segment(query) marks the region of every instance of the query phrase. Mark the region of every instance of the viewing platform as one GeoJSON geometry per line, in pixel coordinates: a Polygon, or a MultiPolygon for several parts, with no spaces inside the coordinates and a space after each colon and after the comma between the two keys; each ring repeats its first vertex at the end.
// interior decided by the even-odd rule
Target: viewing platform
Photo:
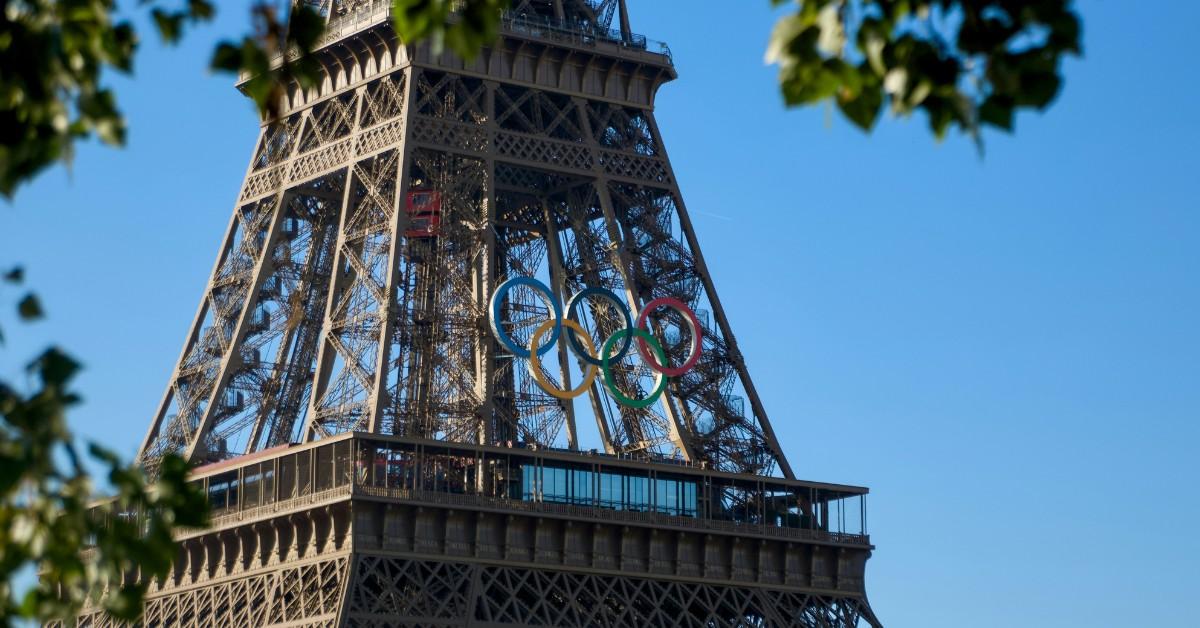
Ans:
{"type": "MultiPolygon", "coordinates": [[[[622,35],[621,30],[581,26],[568,21],[538,16],[526,16],[507,11],[502,16],[500,30],[502,37],[546,44],[628,61],[673,68],[674,62],[672,53],[667,43],[651,39],[639,34],[622,35]]],[[[392,48],[397,38],[391,26],[392,2],[375,0],[346,15],[333,18],[327,23],[325,32],[314,50],[320,60],[339,57],[337,48],[350,45],[361,46],[364,34],[374,30],[385,47],[392,48]]],[[[239,86],[253,75],[244,71],[239,74],[239,86]]],[[[276,55],[272,62],[272,67],[279,67],[283,55],[276,55]]],[[[293,53],[288,57],[293,59],[299,56],[293,53]]],[[[422,46],[430,47],[426,41],[422,46]]]]}
{"type": "MultiPolygon", "coordinates": [[[[866,488],[725,473],[678,461],[653,461],[596,453],[501,445],[476,445],[348,432],[314,443],[284,446],[198,468],[191,480],[204,491],[213,510],[209,528],[179,532],[180,552],[171,577],[150,584],[150,598],[169,600],[190,590],[288,566],[303,572],[317,558],[313,573],[345,578],[346,560],[355,555],[460,563],[484,569],[502,564],[672,580],[775,587],[804,594],[858,598],[865,594],[864,567],[873,547],[866,532],[866,488]]],[[[96,515],[140,519],[139,512],[113,513],[98,505],[96,515]]],[[[164,606],[155,602],[150,608],[159,613],[164,606]]]]}
{"type": "Polygon", "coordinates": [[[291,504],[357,496],[443,506],[458,506],[498,512],[518,512],[565,518],[575,518],[794,539],[823,543],[870,546],[866,530],[866,488],[723,473],[677,461],[653,461],[604,454],[519,446],[488,446],[362,434],[346,434],[309,444],[282,447],[196,469],[194,481],[208,494],[215,524],[256,519],[289,508],[291,504]]]}
{"type": "MultiPolygon", "coordinates": [[[[668,45],[664,42],[648,39],[645,35],[633,34],[624,35],[620,30],[580,25],[567,20],[561,20],[534,15],[524,15],[506,11],[502,16],[501,31],[504,35],[551,41],[582,48],[590,48],[617,55],[654,55],[663,59],[669,64],[673,64],[673,57],[668,45]]],[[[329,45],[366,31],[379,25],[390,23],[392,8],[391,1],[375,0],[346,15],[329,20],[321,46],[329,45]]]]}

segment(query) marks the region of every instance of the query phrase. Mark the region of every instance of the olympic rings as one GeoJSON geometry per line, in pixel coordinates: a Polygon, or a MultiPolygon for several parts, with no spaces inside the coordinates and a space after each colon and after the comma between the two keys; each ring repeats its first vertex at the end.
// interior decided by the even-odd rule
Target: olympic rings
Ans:
{"type": "Polygon", "coordinates": [[[562,309],[557,298],[544,283],[530,277],[515,277],[501,284],[494,293],[491,302],[491,326],[493,333],[502,346],[518,357],[525,359],[530,359],[531,355],[530,351],[520,346],[504,331],[499,322],[502,316],[503,297],[516,286],[526,286],[540,293],[543,300],[549,305],[554,317],[555,329],[550,341],[540,349],[539,355],[543,355],[551,349],[560,336],[561,331],[562,309]]]}
{"type": "Polygon", "coordinates": [[[682,315],[687,321],[691,333],[692,345],[688,359],[678,368],[667,368],[665,358],[661,363],[655,363],[646,348],[646,341],[639,338],[639,352],[648,365],[653,369],[670,377],[679,377],[691,370],[699,360],[702,348],[702,328],[694,312],[679,300],[667,297],[663,297],[652,301],[643,309],[637,319],[637,327],[643,329],[647,328],[648,315],[657,308],[664,307],[673,309],[682,315]]]}
{"type": "MultiPolygon", "coordinates": [[[[584,394],[591,386],[598,374],[599,368],[595,365],[589,365],[583,381],[576,389],[569,391],[562,391],[548,381],[542,370],[539,356],[540,352],[536,350],[542,338],[557,321],[547,320],[536,330],[531,338],[529,351],[531,355],[528,364],[530,373],[542,389],[554,397],[564,400],[571,400],[584,394]]],[[[573,320],[567,319],[561,323],[570,331],[583,335],[583,343],[589,353],[595,353],[595,348],[593,342],[581,325],[573,320]]],[[[605,369],[606,379],[609,370],[605,369]]]]}
{"type": "MultiPolygon", "coordinates": [[[[623,315],[625,323],[625,328],[633,328],[634,324],[628,306],[611,291],[600,287],[589,287],[578,293],[569,300],[567,308],[567,317],[571,320],[578,320],[577,310],[587,297],[594,296],[602,298],[613,304],[623,315]]],[[[591,355],[594,351],[584,352],[578,341],[576,334],[568,328],[567,338],[571,345],[572,350],[587,364],[595,366],[603,366],[602,362],[591,355]]],[[[623,359],[631,347],[633,335],[626,335],[624,344],[613,360],[617,362],[623,359]]]]}
{"type": "MultiPolygon", "coordinates": [[[[637,336],[641,342],[649,342],[662,363],[666,363],[666,354],[660,343],[645,330],[638,328],[626,328],[616,332],[604,343],[601,353],[604,366],[603,372],[605,385],[616,400],[623,405],[634,408],[644,408],[652,405],[665,390],[666,380],[663,371],[656,369],[655,382],[655,387],[652,393],[644,399],[638,400],[630,398],[621,392],[617,387],[612,374],[609,358],[613,345],[619,336],[631,337],[637,336]]],[[[647,364],[653,366],[653,361],[647,360],[647,364]]]]}
{"type": "Polygon", "coordinates": [[[502,283],[493,294],[490,305],[490,327],[497,341],[514,356],[528,360],[529,372],[541,388],[553,397],[563,400],[575,399],[590,390],[599,373],[603,373],[604,386],[619,404],[633,408],[645,408],[655,403],[665,390],[668,378],[679,377],[694,368],[702,353],[702,327],[694,312],[680,300],[668,297],[655,299],[645,306],[635,320],[626,303],[612,291],[598,287],[589,287],[569,299],[565,312],[554,293],[543,283],[531,277],[514,277],[502,283]],[[540,323],[534,331],[527,347],[523,347],[507,332],[502,324],[504,297],[518,285],[536,291],[551,312],[551,317],[540,323]],[[670,367],[665,349],[649,330],[649,315],[660,307],[675,310],[684,318],[691,333],[691,347],[687,360],[679,367],[670,367]],[[587,366],[582,384],[571,390],[562,390],[547,378],[541,367],[541,359],[563,335],[564,328],[568,348],[587,366]],[[607,301],[619,310],[624,318],[625,327],[614,332],[601,344],[599,355],[590,335],[579,321],[579,307],[589,298],[597,298],[607,301]],[[638,353],[645,365],[655,373],[654,389],[643,399],[631,398],[618,389],[612,366],[627,357],[636,337],[638,353]],[[551,337],[542,345],[543,339],[548,333],[551,337]]]}

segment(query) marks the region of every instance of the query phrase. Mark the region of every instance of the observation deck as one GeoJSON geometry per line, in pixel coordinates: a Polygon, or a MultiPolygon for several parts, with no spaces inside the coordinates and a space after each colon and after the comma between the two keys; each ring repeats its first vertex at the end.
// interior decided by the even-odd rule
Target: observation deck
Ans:
{"type": "MultiPolygon", "coordinates": [[[[450,50],[436,50],[428,40],[411,47],[400,41],[391,24],[392,3],[375,0],[348,14],[331,19],[313,54],[326,78],[319,87],[303,91],[294,85],[289,94],[288,109],[297,109],[314,100],[354,87],[378,76],[410,64],[505,82],[524,83],[542,88],[585,93],[638,106],[651,106],[658,87],[677,77],[669,45],[630,32],[577,24],[566,20],[505,12],[501,20],[500,37],[473,59],[463,60],[450,50]]],[[[253,75],[243,71],[237,80],[240,90],[253,75]]],[[[282,62],[282,55],[277,55],[271,64],[277,68],[282,62]]]]}
{"type": "MultiPolygon", "coordinates": [[[[725,473],[681,462],[638,460],[598,453],[515,446],[476,445],[348,432],[314,443],[285,446],[198,468],[191,481],[204,491],[214,511],[209,528],[182,532],[173,575],[149,586],[151,599],[292,564],[363,554],[486,565],[503,564],[660,579],[775,588],[825,596],[865,599],[864,569],[873,547],[866,532],[866,488],[725,473]]],[[[115,512],[102,504],[94,509],[95,516],[141,520],[141,512],[115,512]]]]}
{"type": "Polygon", "coordinates": [[[582,452],[521,445],[478,445],[357,433],[329,438],[316,443],[283,447],[198,468],[192,481],[207,493],[217,527],[227,521],[243,521],[284,509],[290,500],[311,501],[316,495],[371,498],[623,523],[793,539],[829,544],[870,547],[865,525],[868,488],[718,472],[680,460],[650,461],[589,451],[582,452]]]}
{"type": "MultiPolygon", "coordinates": [[[[616,56],[634,58],[645,58],[673,64],[673,57],[669,46],[664,42],[649,39],[643,35],[595,26],[584,26],[567,20],[505,11],[501,21],[501,35],[528,39],[550,41],[583,49],[592,49],[616,56]]],[[[390,24],[392,13],[392,2],[376,0],[360,7],[353,12],[330,19],[318,49],[365,32],[381,25],[390,24]]]]}

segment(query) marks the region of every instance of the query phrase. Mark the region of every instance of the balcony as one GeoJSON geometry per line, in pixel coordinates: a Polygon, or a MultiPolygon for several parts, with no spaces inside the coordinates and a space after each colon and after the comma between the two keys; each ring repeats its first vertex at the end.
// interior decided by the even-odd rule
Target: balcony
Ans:
{"type": "MultiPolygon", "coordinates": [[[[570,519],[726,533],[831,544],[870,547],[865,514],[866,488],[731,474],[685,465],[541,448],[493,446],[359,434],[346,434],[315,443],[280,447],[196,469],[193,482],[204,491],[213,510],[213,530],[320,505],[361,498],[504,513],[526,513],[570,519]]],[[[96,516],[138,518],[138,513],[114,513],[100,506],[96,516]]]]}
{"type": "MultiPolygon", "coordinates": [[[[652,40],[641,34],[631,34],[624,36],[620,30],[598,28],[537,16],[528,16],[505,12],[501,22],[501,32],[505,34],[554,42],[584,48],[595,48],[618,54],[650,54],[663,57],[669,65],[674,63],[669,46],[664,42],[652,40]]],[[[376,1],[360,7],[357,11],[330,20],[320,46],[330,44],[388,21],[391,15],[391,1],[376,1]]]]}

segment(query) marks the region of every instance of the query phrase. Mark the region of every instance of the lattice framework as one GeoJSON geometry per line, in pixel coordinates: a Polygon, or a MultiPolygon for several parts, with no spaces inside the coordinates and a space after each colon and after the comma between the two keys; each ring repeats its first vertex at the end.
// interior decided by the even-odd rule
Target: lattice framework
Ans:
{"type": "MultiPolygon", "coordinates": [[[[472,62],[393,42],[379,0],[314,0],[336,37],[325,52],[327,79],[319,88],[290,90],[284,116],[264,125],[190,333],[138,457],[151,473],[166,452],[180,452],[195,463],[209,463],[354,432],[483,445],[510,443],[583,453],[592,446],[579,429],[590,413],[604,452],[643,461],[681,463],[740,474],[793,477],[750,376],[707,268],[652,111],[653,91],[674,75],[668,59],[637,52],[623,0],[517,0],[506,20],[522,28],[472,62]],[[597,381],[576,404],[561,401],[540,388],[525,364],[502,351],[488,329],[489,300],[497,285],[513,276],[538,276],[564,304],[572,293],[599,286],[622,296],[634,315],[656,297],[677,297],[698,313],[703,333],[703,356],[692,371],[670,380],[660,403],[640,410],[617,404],[597,381]],[[435,192],[439,202],[436,232],[415,233],[407,201],[413,192],[435,192]],[[531,41],[541,27],[577,34],[566,44],[531,41]]],[[[191,544],[173,585],[156,588],[147,610],[146,625],[389,625],[794,626],[836,628],[877,625],[852,567],[834,581],[814,568],[808,584],[785,587],[783,579],[717,583],[703,571],[669,577],[524,564],[512,556],[470,561],[433,557],[450,531],[435,532],[405,552],[353,549],[353,528],[392,516],[375,514],[355,520],[328,505],[308,514],[284,513],[247,531],[222,530],[191,544]],[[199,579],[184,587],[183,564],[199,579]]],[[[510,332],[523,343],[548,312],[537,295],[517,290],[503,306],[510,332]]],[[[649,322],[673,363],[685,361],[691,340],[683,321],[671,313],[653,312],[649,322]]],[[[652,388],[652,372],[633,353],[611,366],[618,386],[635,398],[652,388]]],[[[542,363],[545,377],[573,389],[585,368],[561,343],[542,363]]],[[[581,322],[598,344],[623,325],[622,315],[606,303],[587,303],[581,322]]],[[[751,505],[752,491],[730,485],[707,496],[728,512],[751,505]]],[[[83,618],[83,625],[112,625],[94,612],[83,618]]],[[[510,479],[476,478],[480,489],[510,479]]],[[[671,573],[669,557],[653,562],[671,573]]]]}
{"type": "MultiPolygon", "coordinates": [[[[496,359],[498,349],[482,322],[491,288],[510,275],[545,276],[562,299],[588,286],[602,286],[625,296],[634,310],[660,295],[680,297],[701,315],[705,355],[695,370],[671,382],[663,404],[640,410],[619,406],[597,385],[587,396],[605,451],[708,461],[713,467],[759,474],[791,473],[773,436],[708,279],[652,114],[646,109],[410,66],[318,103],[265,128],[200,316],[141,457],[148,466],[165,451],[183,450],[194,459],[211,460],[354,430],[473,442],[517,441],[579,448],[576,408],[547,395],[515,361],[496,359]],[[438,190],[443,213],[437,238],[409,238],[404,201],[409,190],[438,190]],[[258,196],[256,176],[287,173],[286,191],[258,196]]],[[[636,395],[649,391],[651,374],[634,356],[613,368],[620,387],[636,395]]],[[[665,335],[672,360],[683,360],[689,342],[678,321],[657,312],[651,320],[665,335]]],[[[585,320],[600,341],[620,325],[617,313],[596,305],[585,320]]],[[[544,368],[556,379],[569,383],[581,370],[562,352],[544,368]]],[[[538,300],[517,294],[509,307],[538,316],[538,300]]]]}

